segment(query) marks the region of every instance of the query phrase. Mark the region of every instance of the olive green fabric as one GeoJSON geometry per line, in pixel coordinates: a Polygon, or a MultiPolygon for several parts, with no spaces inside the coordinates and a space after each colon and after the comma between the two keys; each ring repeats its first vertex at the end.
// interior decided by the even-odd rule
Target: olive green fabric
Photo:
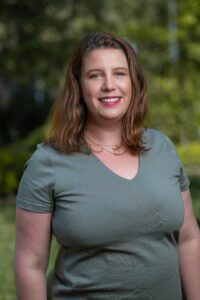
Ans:
{"type": "Polygon", "coordinates": [[[59,152],[49,146],[41,144],[26,165],[17,196],[17,205],[22,208],[37,212],[53,212],[52,230],[58,241],[60,248],[54,268],[48,278],[48,299],[57,300],[72,299],[83,300],[101,299],[128,300],[182,300],[178,259],[177,244],[174,233],[178,232],[183,222],[184,210],[181,192],[189,188],[189,182],[174,146],[168,138],[156,130],[149,129],[144,132],[143,139],[150,151],[140,154],[140,165],[137,175],[131,180],[120,177],[110,170],[92,153],[79,153],[67,155],[59,152]]]}

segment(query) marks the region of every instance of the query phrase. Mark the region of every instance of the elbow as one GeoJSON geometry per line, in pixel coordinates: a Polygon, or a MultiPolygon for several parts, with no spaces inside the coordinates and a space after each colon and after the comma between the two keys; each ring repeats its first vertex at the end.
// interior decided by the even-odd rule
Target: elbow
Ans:
{"type": "Polygon", "coordinates": [[[48,263],[46,260],[39,256],[35,255],[31,253],[27,253],[22,251],[16,251],[15,258],[15,274],[21,274],[29,272],[33,272],[38,271],[45,274],[47,270],[48,263]]]}

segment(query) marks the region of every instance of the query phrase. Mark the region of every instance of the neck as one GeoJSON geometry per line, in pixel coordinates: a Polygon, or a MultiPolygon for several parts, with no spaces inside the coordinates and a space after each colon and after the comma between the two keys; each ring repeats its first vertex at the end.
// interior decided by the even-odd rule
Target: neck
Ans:
{"type": "Polygon", "coordinates": [[[116,125],[106,126],[109,124],[105,124],[100,126],[98,124],[87,122],[84,130],[86,135],[91,138],[97,142],[101,144],[120,144],[122,140],[121,133],[121,126],[114,126],[116,125]]]}

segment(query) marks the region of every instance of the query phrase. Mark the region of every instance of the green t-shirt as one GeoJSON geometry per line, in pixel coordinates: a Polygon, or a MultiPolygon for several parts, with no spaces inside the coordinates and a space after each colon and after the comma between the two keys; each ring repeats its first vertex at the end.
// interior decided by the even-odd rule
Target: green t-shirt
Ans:
{"type": "Polygon", "coordinates": [[[52,230],[58,241],[60,248],[54,268],[48,278],[48,299],[57,300],[75,299],[80,300],[106,299],[121,300],[178,300],[182,299],[176,236],[183,222],[184,210],[181,192],[189,188],[189,182],[174,146],[168,138],[158,131],[148,129],[144,132],[143,139],[149,150],[140,154],[140,163],[137,175],[131,180],[126,179],[112,172],[92,153],[65,154],[57,151],[48,145],[40,144],[26,165],[17,196],[17,205],[22,208],[37,212],[53,212],[52,230]]]}

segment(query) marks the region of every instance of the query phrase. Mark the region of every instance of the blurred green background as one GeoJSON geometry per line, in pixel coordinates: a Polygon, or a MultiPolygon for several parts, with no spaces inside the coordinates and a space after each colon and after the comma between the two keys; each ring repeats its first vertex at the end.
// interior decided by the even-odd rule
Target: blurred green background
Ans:
{"type": "MultiPolygon", "coordinates": [[[[5,0],[0,2],[0,173],[0,300],[16,300],[13,275],[15,195],[24,164],[34,150],[37,143],[42,141],[45,128],[45,121],[50,108],[57,95],[59,87],[62,83],[68,59],[74,45],[78,40],[91,31],[109,31],[117,33],[129,41],[136,51],[141,61],[148,81],[150,105],[151,109],[149,121],[149,126],[160,130],[167,134],[175,143],[190,178],[195,211],[198,220],[200,224],[200,97],[199,88],[200,66],[200,9],[199,0],[142,0],[138,1],[126,0],[56,0],[5,0]]],[[[54,259],[56,246],[53,242],[51,265],[54,259]]]]}

